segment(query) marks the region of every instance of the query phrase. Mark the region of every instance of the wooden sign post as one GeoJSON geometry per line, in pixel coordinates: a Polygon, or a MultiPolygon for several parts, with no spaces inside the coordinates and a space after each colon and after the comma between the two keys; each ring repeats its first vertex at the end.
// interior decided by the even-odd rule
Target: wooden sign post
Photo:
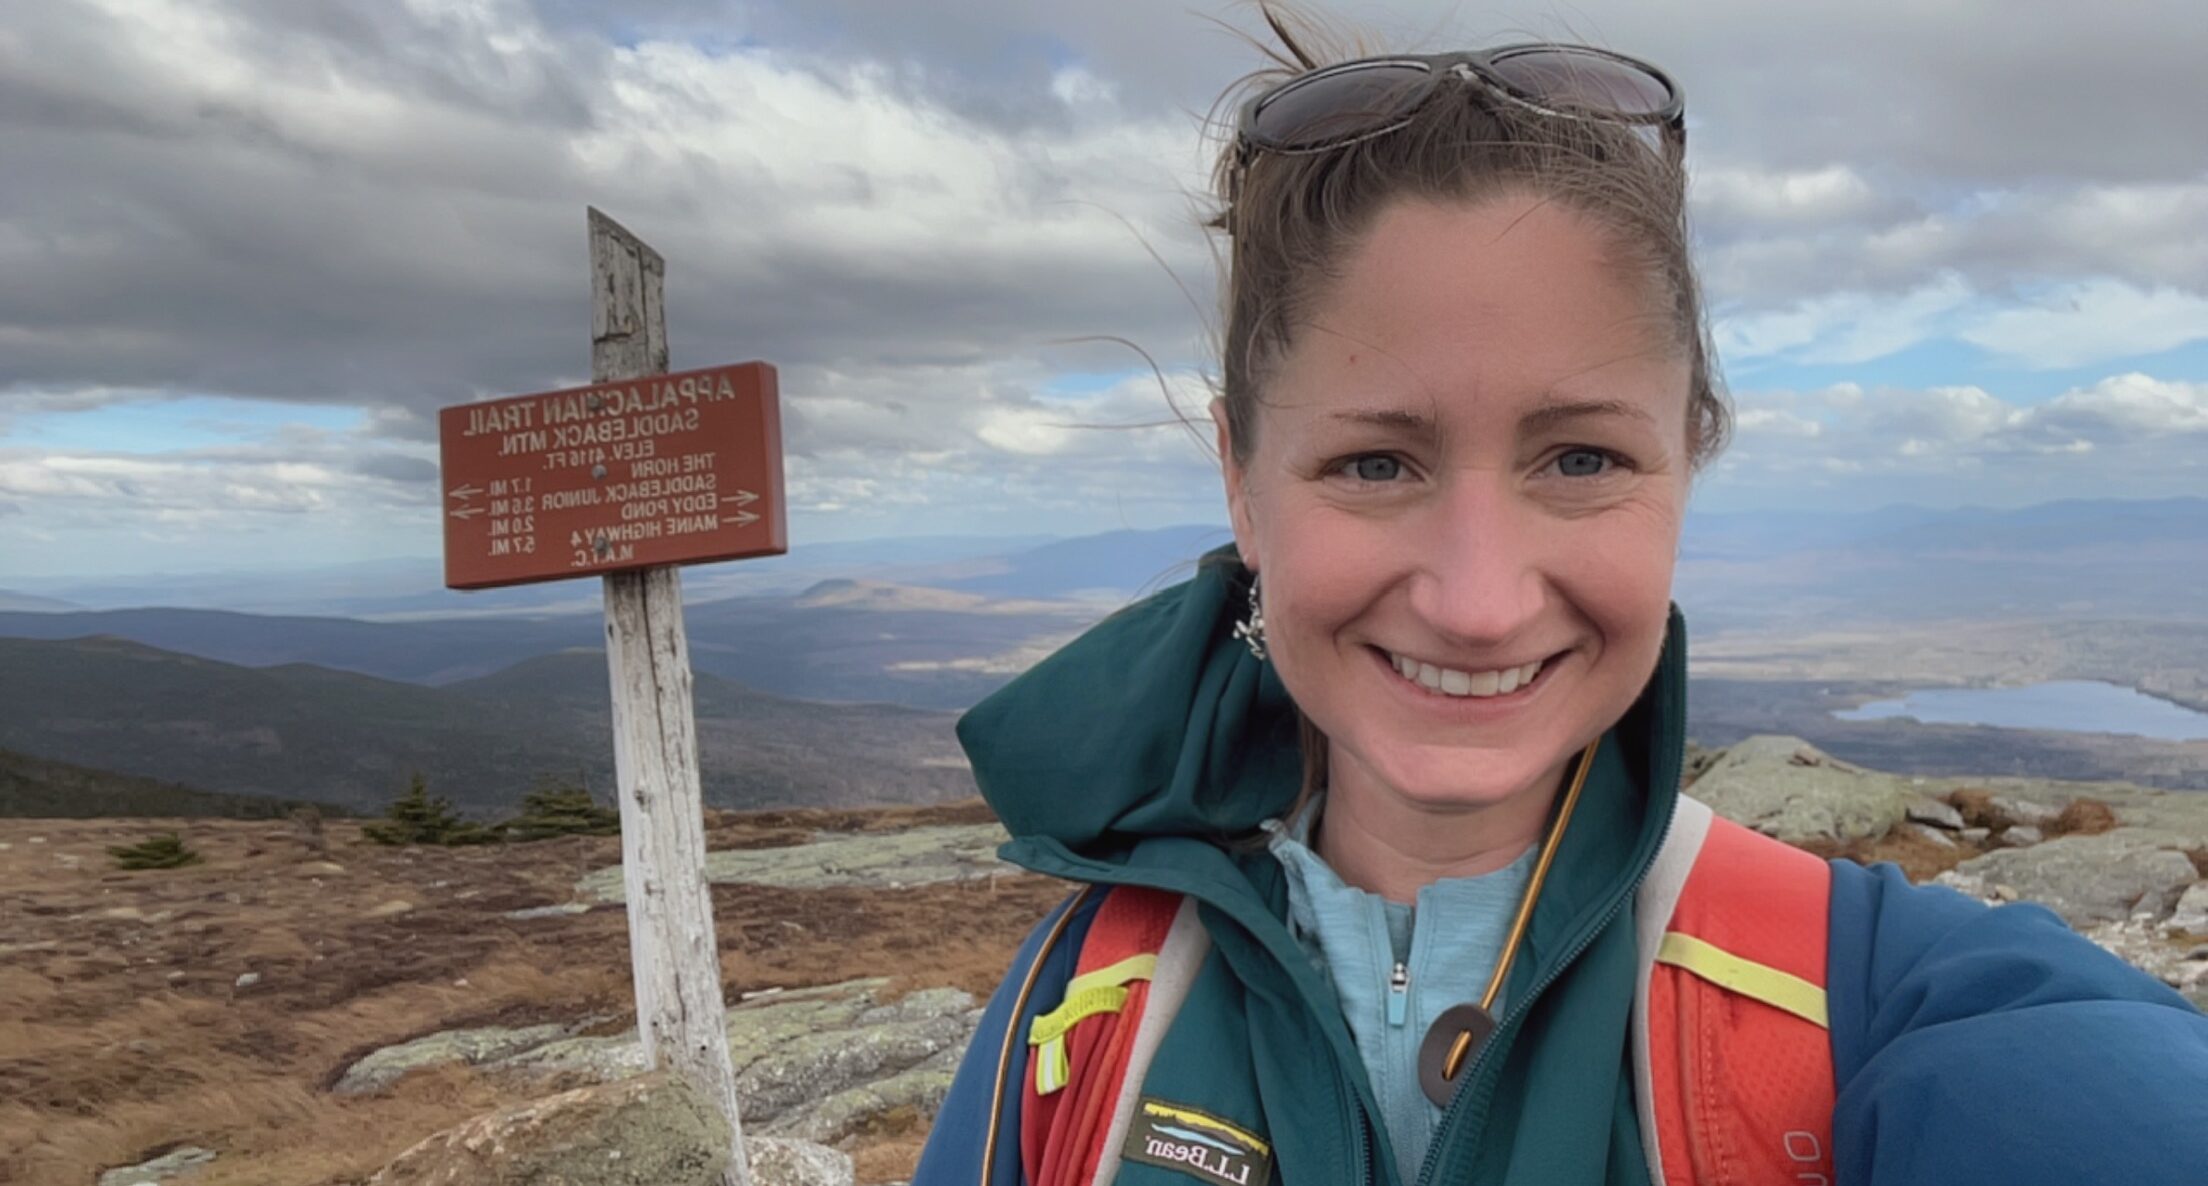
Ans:
{"type": "Polygon", "coordinates": [[[593,303],[592,386],[445,408],[440,413],[447,586],[473,589],[602,573],[615,759],[639,1035],[649,1064],[678,1072],[727,1117],[733,1138],[726,1186],[751,1186],[726,1027],[708,882],[692,689],[678,564],[785,553],[787,546],[776,373],[763,362],[669,375],[661,255],[593,208],[588,213],[593,303]]]}
{"type": "MultiPolygon", "coordinates": [[[[606,574],[603,594],[611,684],[616,777],[623,819],[623,858],[639,1033],[648,1065],[674,1068],[726,1116],[732,1133],[728,1186],[751,1186],[721,991],[717,943],[704,864],[706,858],[690,667],[678,567],[662,565],[606,574]]],[[[592,378],[598,383],[666,373],[669,357],[663,299],[664,261],[658,253],[593,207],[588,214],[593,303],[592,378]]]]}

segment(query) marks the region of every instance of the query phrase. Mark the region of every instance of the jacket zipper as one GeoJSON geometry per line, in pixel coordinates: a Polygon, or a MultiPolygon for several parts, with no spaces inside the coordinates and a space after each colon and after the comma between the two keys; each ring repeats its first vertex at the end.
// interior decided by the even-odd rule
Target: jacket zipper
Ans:
{"type": "MultiPolygon", "coordinates": [[[[1506,1039],[1514,1039],[1516,1029],[1534,1003],[1577,959],[1616,918],[1626,903],[1634,899],[1654,862],[1652,858],[1642,863],[1639,871],[1625,889],[1606,909],[1595,924],[1585,929],[1524,997],[1513,1005],[1495,1032],[1474,1056],[1466,1070],[1468,1086],[1476,1090],[1474,1099],[1453,1101],[1451,1111],[1460,1105],[1484,1110],[1492,1092],[1493,1085],[1482,1077],[1492,1052],[1506,1044],[1506,1039]]],[[[1445,1146],[1438,1138],[1443,1124],[1436,1129],[1436,1139],[1430,1145],[1416,1181],[1422,1184],[1430,1180],[1445,1146]]],[[[1675,809],[1667,816],[1654,851],[1659,852],[1677,815],[1675,809]]]]}
{"type": "Polygon", "coordinates": [[[1389,1025],[1400,1028],[1407,1023],[1407,991],[1409,984],[1409,972],[1406,964],[1398,960],[1394,965],[1389,981],[1389,997],[1387,1007],[1387,1017],[1389,1025]]]}
{"type": "MultiPolygon", "coordinates": [[[[1491,1085],[1481,1080],[1491,1052],[1506,1044],[1505,1038],[1514,1038],[1516,1029],[1534,1002],[1567,970],[1602,931],[1607,928],[1637,891],[1646,874],[1645,870],[1603,914],[1598,922],[1584,931],[1523,998],[1510,1009],[1496,1031],[1474,1056],[1466,1071],[1468,1086],[1476,1086],[1476,1096],[1473,1100],[1452,1102],[1452,1111],[1459,1106],[1484,1108],[1491,1091],[1491,1085]]],[[[1438,1137],[1445,1124],[1436,1128],[1436,1139],[1430,1144],[1416,1182],[1429,1182],[1445,1147],[1438,1137]]]]}
{"type": "Polygon", "coordinates": [[[1368,1186],[1377,1186],[1379,1179],[1372,1150],[1371,1120],[1356,1103],[1353,1094],[1349,1104],[1355,1121],[1353,1126],[1358,1163],[1362,1166],[1363,1182],[1368,1186]]]}

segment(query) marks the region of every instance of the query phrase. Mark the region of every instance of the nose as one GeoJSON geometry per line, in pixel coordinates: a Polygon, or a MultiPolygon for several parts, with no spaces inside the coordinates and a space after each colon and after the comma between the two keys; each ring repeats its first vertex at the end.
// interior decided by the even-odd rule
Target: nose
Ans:
{"type": "Polygon", "coordinates": [[[1554,546],[1555,533],[1538,512],[1513,495],[1506,472],[1462,469],[1451,476],[1442,496],[1427,504],[1420,529],[1422,561],[1415,567],[1409,593],[1413,611],[1442,639],[1469,651],[1500,647],[1521,636],[1541,615],[1551,596],[1548,549],[1554,546]]]}

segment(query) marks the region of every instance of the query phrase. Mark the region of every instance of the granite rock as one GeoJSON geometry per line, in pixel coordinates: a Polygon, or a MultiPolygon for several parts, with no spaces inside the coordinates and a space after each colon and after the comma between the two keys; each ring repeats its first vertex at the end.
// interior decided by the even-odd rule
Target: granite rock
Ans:
{"type": "Polygon", "coordinates": [[[2157,919],[2170,913],[2182,893],[2198,879],[2192,861],[2158,832],[2122,828],[2102,835],[2061,837],[2028,847],[2004,849],[1967,860],[1940,880],[1968,889],[1973,883],[2011,887],[2022,898],[2043,903],[2079,929],[2098,923],[2124,921],[2141,912],[2157,919]]]}
{"type": "MultiPolygon", "coordinates": [[[[886,1112],[907,1108],[926,1113],[938,1106],[980,1015],[970,994],[951,988],[924,989],[884,1004],[885,980],[875,979],[757,995],[729,1006],[727,1031],[748,1133],[838,1141],[886,1112]]],[[[579,1024],[449,1031],[374,1051],[348,1068],[336,1089],[347,1093],[378,1090],[411,1070],[463,1062],[491,1074],[582,1077],[609,1082],[644,1073],[648,1068],[636,1034],[576,1037],[579,1024]]]]}
{"type": "Polygon", "coordinates": [[[1964,829],[1965,823],[1961,814],[1956,808],[1942,801],[1926,797],[1910,803],[1906,809],[1906,818],[1913,822],[1949,831],[1958,832],[1964,829]]]}
{"type": "MultiPolygon", "coordinates": [[[[706,877],[713,884],[746,884],[798,889],[848,887],[888,888],[985,877],[1011,870],[994,853],[1009,838],[1000,824],[917,827],[894,833],[830,834],[806,844],[776,848],[719,851],[707,854],[706,877]]],[[[593,872],[576,883],[577,899],[598,902],[625,902],[623,871],[617,864],[593,872]]]]}
{"type": "Polygon", "coordinates": [[[158,1186],[171,1180],[190,1176],[217,1159],[217,1154],[210,1150],[195,1146],[183,1146],[135,1166],[113,1169],[103,1172],[98,1179],[98,1186],[158,1186]]]}
{"type": "Polygon", "coordinates": [[[553,1183],[595,1186],[720,1186],[731,1144],[729,1123],[681,1079],[662,1072],[609,1084],[593,1085],[492,1112],[430,1137],[403,1152],[370,1180],[370,1186],[546,1186],[553,1183]]]}
{"type": "Polygon", "coordinates": [[[1694,784],[1692,794],[1724,817],[1792,844],[1816,840],[1838,841],[1879,838],[1904,821],[1911,806],[1920,803],[1923,794],[1907,779],[1868,770],[1834,759],[1797,738],[1759,734],[1729,747],[1694,784]]]}

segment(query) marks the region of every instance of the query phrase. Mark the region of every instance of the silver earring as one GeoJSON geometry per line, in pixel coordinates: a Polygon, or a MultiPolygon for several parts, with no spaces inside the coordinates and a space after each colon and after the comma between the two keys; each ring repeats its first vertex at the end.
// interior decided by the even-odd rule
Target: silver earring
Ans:
{"type": "Polygon", "coordinates": [[[1247,619],[1235,623],[1234,634],[1246,643],[1254,656],[1262,663],[1268,658],[1264,637],[1265,625],[1257,577],[1253,574],[1249,594],[1249,611],[1247,619]]]}

